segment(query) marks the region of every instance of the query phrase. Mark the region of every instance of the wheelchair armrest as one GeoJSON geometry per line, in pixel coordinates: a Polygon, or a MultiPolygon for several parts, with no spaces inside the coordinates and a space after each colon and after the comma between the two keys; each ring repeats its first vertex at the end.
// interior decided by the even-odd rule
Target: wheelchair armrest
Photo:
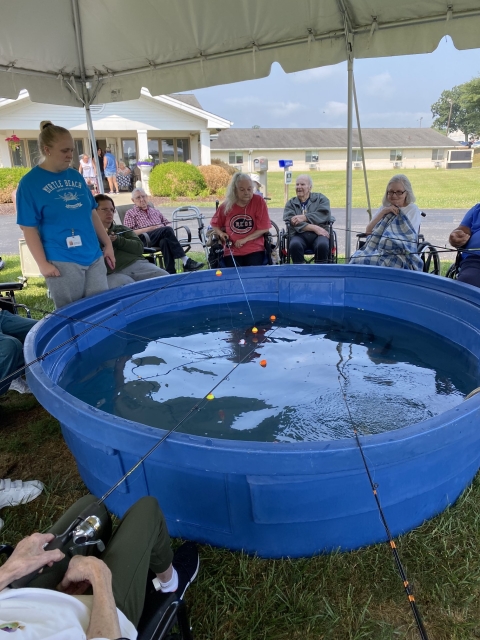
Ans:
{"type": "Polygon", "coordinates": [[[7,283],[0,283],[0,291],[11,291],[15,290],[15,291],[23,289],[23,283],[19,282],[9,282],[7,283]]]}
{"type": "Polygon", "coordinates": [[[155,248],[151,247],[144,247],[143,250],[143,254],[147,254],[152,255],[156,253],[157,251],[155,248]]]}
{"type": "Polygon", "coordinates": [[[145,240],[146,244],[144,244],[144,249],[145,247],[149,248],[151,245],[151,240],[149,235],[147,232],[143,232],[137,235],[142,241],[142,237],[145,240]]]}
{"type": "Polygon", "coordinates": [[[191,242],[192,236],[191,231],[189,227],[185,225],[181,225],[183,226],[178,226],[176,229],[176,236],[177,234],[179,229],[183,229],[185,230],[187,234],[187,238],[182,238],[181,241],[186,244],[192,243],[191,242]]]}
{"type": "Polygon", "coordinates": [[[362,233],[357,233],[356,236],[358,238],[363,238],[368,236],[370,234],[368,234],[364,232],[362,233]]]}

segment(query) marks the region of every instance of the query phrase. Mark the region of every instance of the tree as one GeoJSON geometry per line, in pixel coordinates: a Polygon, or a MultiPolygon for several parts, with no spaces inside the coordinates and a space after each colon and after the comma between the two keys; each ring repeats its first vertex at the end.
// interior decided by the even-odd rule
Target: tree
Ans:
{"type": "MultiPolygon", "coordinates": [[[[433,126],[443,132],[447,133],[447,126],[449,123],[449,131],[460,129],[465,134],[465,141],[468,141],[469,135],[476,134],[480,129],[480,121],[476,124],[473,118],[472,107],[468,106],[465,95],[465,86],[471,83],[465,83],[462,85],[456,86],[449,90],[444,90],[441,95],[438,101],[434,103],[431,107],[432,114],[435,118],[433,122],[433,126]]],[[[480,107],[480,93],[478,97],[480,107]]],[[[477,79],[479,83],[480,85],[480,79],[477,79]]]]}
{"type": "Polygon", "coordinates": [[[470,123],[471,132],[477,136],[479,135],[480,131],[480,77],[474,79],[461,85],[461,103],[466,112],[470,123]]]}

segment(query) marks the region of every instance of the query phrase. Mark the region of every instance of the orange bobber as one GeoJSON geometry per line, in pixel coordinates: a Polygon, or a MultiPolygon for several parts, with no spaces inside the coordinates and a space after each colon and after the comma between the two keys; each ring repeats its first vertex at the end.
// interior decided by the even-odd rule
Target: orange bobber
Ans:
{"type": "Polygon", "coordinates": [[[258,329],[257,327],[253,327],[252,329],[252,333],[256,334],[257,332],[258,334],[258,329]]]}
{"type": "Polygon", "coordinates": [[[270,318],[270,319],[273,323],[276,319],[276,316],[275,315],[271,315],[270,318]]]}
{"type": "Polygon", "coordinates": [[[212,400],[214,399],[214,395],[211,393],[210,393],[206,396],[207,400],[212,400]]]}
{"type": "Polygon", "coordinates": [[[267,365],[267,361],[264,359],[262,360],[261,360],[259,364],[261,364],[259,365],[265,368],[267,365]]]}
{"type": "Polygon", "coordinates": [[[221,270],[217,270],[215,274],[217,276],[221,276],[223,275],[221,270]]]}

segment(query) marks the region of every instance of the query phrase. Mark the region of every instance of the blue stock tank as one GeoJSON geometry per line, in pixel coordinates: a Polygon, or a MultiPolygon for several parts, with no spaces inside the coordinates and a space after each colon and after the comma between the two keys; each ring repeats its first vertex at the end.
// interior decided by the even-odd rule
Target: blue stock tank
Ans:
{"type": "MultiPolygon", "coordinates": [[[[256,554],[265,558],[309,556],[338,549],[349,550],[385,540],[385,535],[358,448],[353,438],[312,442],[278,443],[225,440],[174,432],[106,499],[109,510],[120,516],[144,494],[157,497],[167,519],[171,535],[256,554]]],[[[80,474],[91,493],[101,496],[155,444],[165,431],[111,415],[70,395],[58,383],[66,366],[72,367],[75,357],[128,325],[154,315],[176,311],[194,312],[199,306],[244,302],[245,295],[235,269],[225,269],[219,278],[213,270],[154,279],[122,287],[76,303],[38,323],[26,338],[26,362],[42,358],[28,369],[28,383],[41,404],[60,421],[63,435],[77,462],[80,474]]],[[[458,345],[477,364],[480,354],[480,290],[437,276],[386,268],[340,265],[242,268],[242,281],[249,300],[289,305],[309,304],[322,305],[324,311],[352,308],[384,314],[428,329],[458,345]]],[[[439,415],[397,430],[360,437],[393,536],[407,532],[451,505],[474,477],[480,465],[480,430],[478,422],[480,393],[439,415]]]]}

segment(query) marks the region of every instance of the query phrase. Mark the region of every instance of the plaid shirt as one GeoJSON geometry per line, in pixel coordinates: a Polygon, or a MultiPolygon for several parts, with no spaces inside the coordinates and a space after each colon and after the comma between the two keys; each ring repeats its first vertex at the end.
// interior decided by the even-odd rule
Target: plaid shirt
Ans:
{"type": "Polygon", "coordinates": [[[161,214],[162,213],[149,205],[146,211],[136,206],[126,212],[123,224],[133,230],[148,228],[146,227],[156,226],[163,227],[169,225],[170,223],[166,217],[161,214]]]}

